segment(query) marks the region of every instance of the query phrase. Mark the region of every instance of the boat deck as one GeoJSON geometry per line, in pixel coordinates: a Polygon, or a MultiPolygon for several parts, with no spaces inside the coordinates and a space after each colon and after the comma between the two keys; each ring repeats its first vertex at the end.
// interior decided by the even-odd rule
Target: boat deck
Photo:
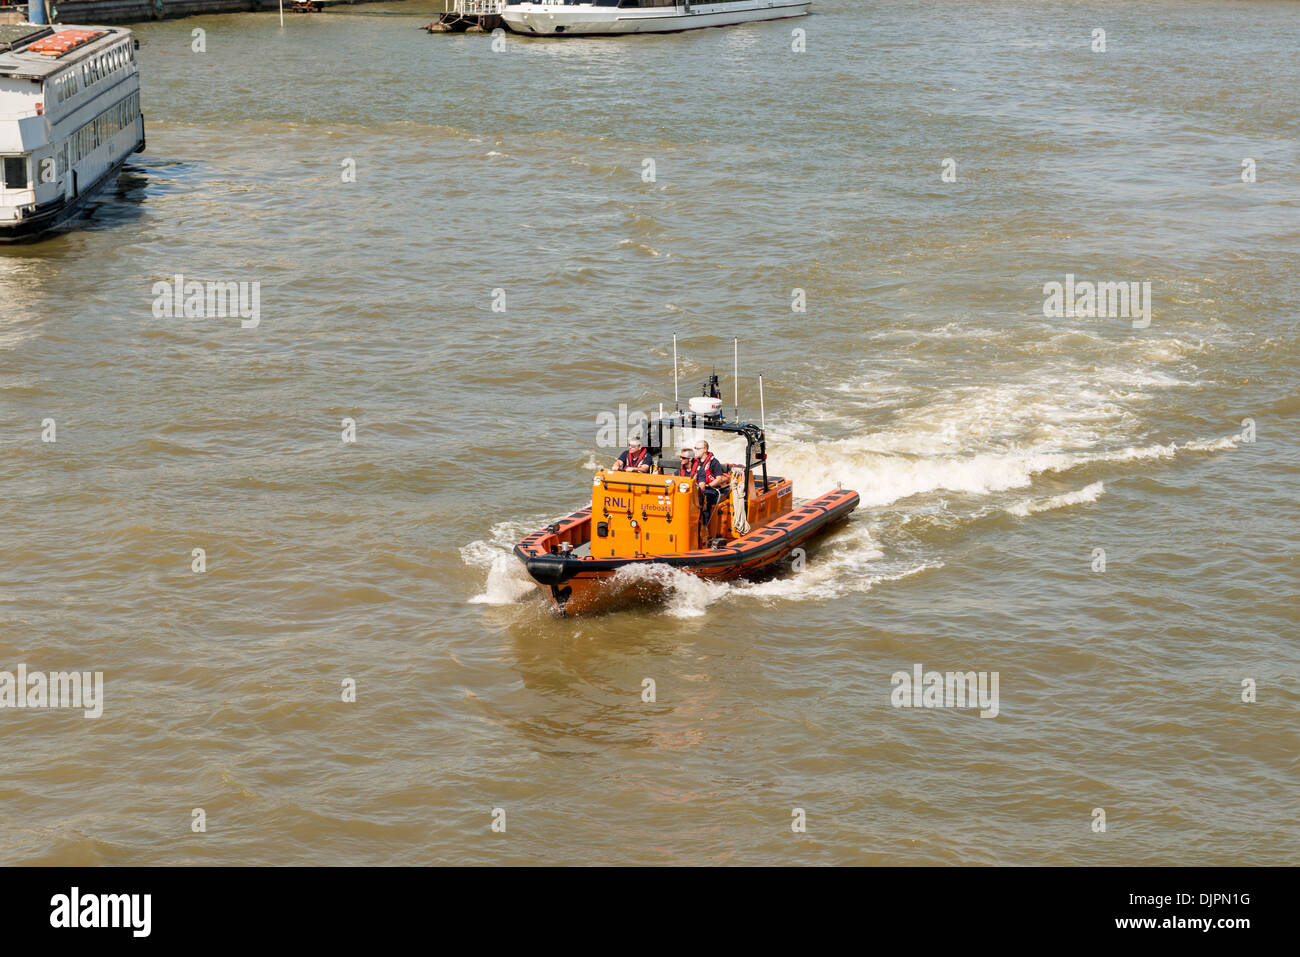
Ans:
{"type": "Polygon", "coordinates": [[[0,25],[0,75],[23,79],[42,80],[54,74],[67,70],[71,63],[77,62],[96,51],[114,45],[122,39],[124,30],[107,27],[91,27],[60,24],[55,28],[25,24],[12,25],[0,25]],[[31,51],[27,46],[38,39],[45,39],[65,33],[70,34],[85,33],[85,37],[78,37],[79,42],[72,42],[62,53],[49,55],[31,51]]]}
{"type": "Polygon", "coordinates": [[[48,26],[38,25],[27,23],[19,23],[15,24],[0,24],[0,54],[8,52],[15,46],[20,46],[30,39],[34,39],[52,32],[48,26]]]}

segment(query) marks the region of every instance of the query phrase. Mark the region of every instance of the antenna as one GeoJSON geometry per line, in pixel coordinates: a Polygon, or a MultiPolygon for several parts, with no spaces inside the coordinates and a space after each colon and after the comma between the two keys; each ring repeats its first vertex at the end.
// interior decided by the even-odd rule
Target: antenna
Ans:
{"type": "Polygon", "coordinates": [[[734,417],[736,421],[739,421],[738,408],[738,386],[739,382],[738,375],[738,337],[733,337],[733,389],[734,417]]]}
{"type": "Polygon", "coordinates": [[[675,405],[680,413],[680,403],[678,393],[678,369],[677,346],[677,337],[674,332],[673,338],[674,396],[675,405]]]}
{"type": "Polygon", "coordinates": [[[759,378],[760,406],[760,417],[761,427],[765,430],[765,410],[763,386],[763,377],[760,373],[759,378]]]}

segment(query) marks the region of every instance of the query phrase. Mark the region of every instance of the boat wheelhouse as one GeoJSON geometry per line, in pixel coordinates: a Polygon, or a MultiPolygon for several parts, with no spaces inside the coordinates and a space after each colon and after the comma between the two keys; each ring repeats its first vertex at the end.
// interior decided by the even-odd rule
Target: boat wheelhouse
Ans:
{"type": "Polygon", "coordinates": [[[512,31],[524,34],[557,36],[676,32],[687,30],[801,16],[808,14],[811,0],[712,0],[706,3],[695,0],[506,0],[502,14],[505,23],[512,31]]]}
{"type": "Polygon", "coordinates": [[[118,27],[84,27],[21,24],[0,26],[0,242],[39,236],[74,216],[96,192],[114,180],[129,154],[145,149],[145,132],[140,106],[135,44],[129,30],[118,27]]]}

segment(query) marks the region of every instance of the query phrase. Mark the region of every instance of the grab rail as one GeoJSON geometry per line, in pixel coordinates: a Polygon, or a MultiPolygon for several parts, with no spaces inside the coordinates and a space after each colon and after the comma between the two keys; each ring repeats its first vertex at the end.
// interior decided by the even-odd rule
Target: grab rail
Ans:
{"type": "Polygon", "coordinates": [[[506,5],[506,0],[444,0],[444,12],[466,15],[498,15],[504,13],[506,5]]]}

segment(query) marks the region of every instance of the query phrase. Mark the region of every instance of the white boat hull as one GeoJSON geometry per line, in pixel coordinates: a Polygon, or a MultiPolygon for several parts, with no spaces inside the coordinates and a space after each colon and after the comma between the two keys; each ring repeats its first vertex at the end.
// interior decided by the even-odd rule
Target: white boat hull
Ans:
{"type": "Polygon", "coordinates": [[[539,2],[512,4],[506,7],[502,15],[506,24],[512,31],[526,35],[577,36],[675,32],[750,22],[803,16],[807,14],[812,0],[733,0],[733,2],[693,2],[661,7],[617,7],[602,5],[539,2]]]}

